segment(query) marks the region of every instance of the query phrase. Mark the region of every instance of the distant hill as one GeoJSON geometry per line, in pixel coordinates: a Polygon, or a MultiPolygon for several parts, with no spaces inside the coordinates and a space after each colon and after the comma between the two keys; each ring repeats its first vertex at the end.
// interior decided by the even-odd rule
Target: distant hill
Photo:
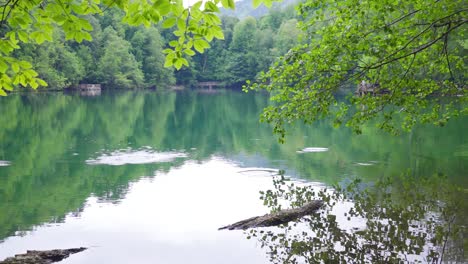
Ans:
{"type": "MultiPolygon", "coordinates": [[[[223,15],[236,17],[240,19],[250,16],[257,18],[261,17],[267,14],[270,9],[266,7],[262,4],[258,8],[254,8],[253,5],[252,0],[243,0],[235,2],[237,9],[233,10],[221,8],[221,14],[223,15]]],[[[271,8],[274,9],[281,9],[288,6],[296,4],[300,2],[300,0],[284,0],[280,2],[275,2],[271,8]]]]}

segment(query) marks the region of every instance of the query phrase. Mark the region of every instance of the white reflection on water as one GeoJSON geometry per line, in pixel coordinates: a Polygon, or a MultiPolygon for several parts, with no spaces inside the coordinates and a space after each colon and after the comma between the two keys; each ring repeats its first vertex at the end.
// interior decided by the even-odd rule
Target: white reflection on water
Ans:
{"type": "Polygon", "coordinates": [[[219,227],[250,217],[267,213],[267,209],[259,198],[259,190],[273,189],[271,177],[260,176],[258,172],[252,175],[247,173],[238,173],[243,169],[231,162],[218,158],[214,158],[201,164],[189,161],[180,167],[171,169],[168,173],[159,172],[153,177],[144,178],[137,182],[132,183],[125,198],[116,204],[98,202],[96,197],[89,198],[83,211],[79,217],[67,216],[64,223],[51,226],[42,226],[22,237],[9,237],[0,246],[0,259],[32,249],[43,249],[64,248],[84,246],[90,249],[72,256],[60,263],[69,264],[84,263],[88,264],[101,263],[123,264],[136,263],[140,264],[151,263],[177,264],[196,263],[207,264],[211,263],[254,264],[268,263],[265,253],[253,240],[246,240],[242,231],[217,231],[219,227]]]}
{"type": "Polygon", "coordinates": [[[357,162],[356,165],[363,166],[371,166],[375,164],[362,162],[357,162]]]}
{"type": "Polygon", "coordinates": [[[134,150],[128,149],[126,150],[120,150],[112,152],[108,154],[103,154],[95,159],[89,159],[85,161],[89,165],[113,165],[115,166],[129,164],[142,164],[153,163],[170,162],[177,158],[184,158],[189,156],[183,152],[157,152],[150,149],[140,150],[134,150]]]}
{"type": "Polygon", "coordinates": [[[0,167],[5,166],[10,166],[11,164],[11,162],[3,160],[0,160],[0,167]]]}
{"type": "Polygon", "coordinates": [[[319,152],[325,152],[329,150],[328,148],[322,147],[306,147],[299,151],[296,152],[298,153],[302,153],[319,152]]]}

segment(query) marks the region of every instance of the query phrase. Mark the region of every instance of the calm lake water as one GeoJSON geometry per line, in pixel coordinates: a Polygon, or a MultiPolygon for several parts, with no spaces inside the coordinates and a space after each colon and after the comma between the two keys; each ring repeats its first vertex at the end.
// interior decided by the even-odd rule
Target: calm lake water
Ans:
{"type": "Polygon", "coordinates": [[[270,126],[258,122],[259,113],[268,103],[267,95],[224,91],[215,95],[192,92],[176,93],[137,93],[129,92],[109,93],[94,97],[81,97],[76,95],[46,94],[11,95],[0,100],[0,260],[27,250],[78,247],[90,247],[87,251],[72,256],[61,263],[270,263],[257,241],[245,239],[243,231],[217,231],[219,227],[269,211],[259,198],[259,191],[272,188],[272,171],[285,170],[287,176],[319,186],[327,186],[357,177],[370,181],[385,176],[399,175],[409,170],[416,175],[443,173],[454,182],[465,185],[468,166],[468,118],[453,120],[444,128],[422,127],[397,137],[387,135],[370,126],[363,129],[363,135],[355,136],[346,128],[335,129],[324,123],[309,127],[299,125],[288,133],[285,144],[279,144],[270,126]]]}

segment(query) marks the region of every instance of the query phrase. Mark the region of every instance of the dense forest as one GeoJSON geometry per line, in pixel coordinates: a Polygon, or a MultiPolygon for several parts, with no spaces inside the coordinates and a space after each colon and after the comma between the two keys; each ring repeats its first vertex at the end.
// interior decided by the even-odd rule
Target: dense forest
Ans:
{"type": "Polygon", "coordinates": [[[58,28],[54,29],[54,42],[45,42],[41,45],[28,43],[15,53],[15,57],[33,62],[33,68],[37,69],[40,77],[48,83],[47,89],[60,90],[81,83],[99,83],[108,88],[132,89],[139,88],[165,88],[175,85],[193,86],[200,81],[218,81],[229,87],[240,87],[246,80],[254,78],[258,72],[267,69],[275,58],[284,54],[296,44],[300,31],[296,26],[298,19],[293,5],[282,5],[274,8],[268,12],[258,12],[254,14],[261,17],[246,16],[252,8],[244,7],[239,14],[242,19],[232,16],[223,15],[221,19],[225,40],[214,40],[208,50],[189,59],[190,66],[177,70],[164,67],[164,55],[163,51],[174,38],[170,30],[164,28],[160,25],[133,27],[121,22],[124,15],[121,10],[109,10],[101,14],[87,17],[94,29],[91,34],[93,41],[84,40],[81,44],[74,41],[66,41],[63,32],[58,28]]]}

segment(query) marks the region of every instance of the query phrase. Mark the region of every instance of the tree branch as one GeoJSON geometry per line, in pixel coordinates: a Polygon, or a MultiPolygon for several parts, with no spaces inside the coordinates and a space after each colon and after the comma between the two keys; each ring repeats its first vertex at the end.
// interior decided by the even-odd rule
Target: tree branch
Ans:
{"type": "Polygon", "coordinates": [[[414,49],[410,52],[400,56],[399,57],[391,58],[393,56],[407,48],[407,46],[426,31],[432,27],[432,26],[427,27],[427,28],[414,37],[401,48],[385,58],[378,63],[373,65],[374,66],[366,67],[359,67],[367,70],[380,68],[385,65],[393,62],[407,57],[418,53],[428,48],[447,36],[452,31],[464,24],[468,22],[468,20],[463,20],[458,24],[453,27],[452,27],[435,39],[414,49]]]}

